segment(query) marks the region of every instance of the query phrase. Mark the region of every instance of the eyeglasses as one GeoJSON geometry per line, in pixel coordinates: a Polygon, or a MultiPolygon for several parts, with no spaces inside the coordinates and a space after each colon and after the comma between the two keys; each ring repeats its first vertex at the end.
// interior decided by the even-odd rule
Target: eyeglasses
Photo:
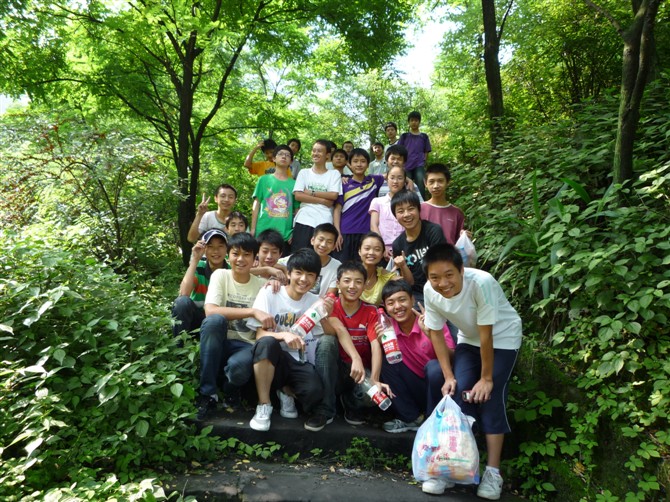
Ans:
{"type": "Polygon", "coordinates": [[[289,158],[291,157],[290,153],[286,152],[281,152],[277,154],[274,156],[277,158],[289,158]]]}

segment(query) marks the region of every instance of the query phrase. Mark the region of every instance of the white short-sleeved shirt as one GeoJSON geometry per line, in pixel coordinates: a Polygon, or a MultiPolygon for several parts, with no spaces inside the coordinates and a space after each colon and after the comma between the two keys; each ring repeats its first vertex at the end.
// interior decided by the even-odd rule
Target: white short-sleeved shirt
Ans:
{"type": "MultiPolygon", "coordinates": [[[[294,300],[287,294],[285,285],[276,293],[272,293],[271,288],[263,288],[258,294],[254,302],[253,307],[273,315],[276,325],[275,332],[289,331],[303,313],[318,300],[318,296],[308,292],[304,294],[300,300],[294,300]]],[[[306,347],[305,354],[307,362],[314,364],[317,340],[324,333],[320,323],[317,323],[305,338],[306,347]]],[[[259,321],[251,317],[247,322],[247,327],[255,332],[261,325],[259,321]]],[[[290,349],[282,340],[281,345],[283,349],[291,354],[294,359],[299,360],[299,352],[294,349],[290,349]]]]}
{"type": "Polygon", "coordinates": [[[440,330],[447,319],[459,328],[458,342],[480,347],[479,325],[493,325],[493,349],[517,349],[521,346],[522,334],[522,323],[518,314],[507,299],[499,283],[486,271],[465,267],[463,275],[463,286],[461,292],[453,298],[447,299],[433,289],[429,281],[424,286],[424,299],[426,311],[425,324],[429,329],[440,330]]]}
{"type": "MultiPolygon", "coordinates": [[[[322,266],[321,271],[315,283],[310,292],[320,297],[325,297],[329,289],[337,287],[336,281],[337,279],[337,271],[342,262],[334,258],[330,257],[330,261],[326,265],[322,266]]],[[[287,267],[288,260],[290,256],[279,259],[278,263],[287,267]]]]}
{"type": "MultiPolygon", "coordinates": [[[[205,300],[205,304],[212,304],[223,307],[240,308],[248,308],[252,306],[256,297],[266,281],[251,274],[250,279],[247,283],[239,283],[235,281],[231,270],[223,269],[218,269],[212,273],[205,300]]],[[[247,327],[246,319],[228,320],[228,339],[236,339],[251,343],[255,343],[255,331],[251,330],[247,327]]]]}
{"type": "Polygon", "coordinates": [[[200,235],[207,231],[211,229],[215,229],[226,230],[224,222],[220,222],[216,216],[216,211],[207,211],[203,216],[198,226],[198,231],[200,235]]]}
{"type": "MultiPolygon", "coordinates": [[[[309,193],[313,190],[317,192],[334,192],[341,196],[342,193],[342,185],[341,176],[339,172],[335,170],[329,170],[324,173],[315,173],[313,168],[300,170],[293,191],[309,193]]],[[[309,226],[315,227],[323,223],[333,223],[333,208],[320,204],[302,202],[294,222],[309,226]]]]}

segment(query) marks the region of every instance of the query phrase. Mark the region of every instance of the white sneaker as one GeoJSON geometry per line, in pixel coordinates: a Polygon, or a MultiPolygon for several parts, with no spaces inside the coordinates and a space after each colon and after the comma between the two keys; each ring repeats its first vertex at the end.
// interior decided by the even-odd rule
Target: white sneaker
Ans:
{"type": "Polygon", "coordinates": [[[490,500],[500,500],[503,483],[503,479],[500,475],[486,469],[483,476],[477,491],[477,495],[478,497],[490,500]]]}
{"type": "Polygon", "coordinates": [[[446,480],[439,478],[430,478],[422,483],[422,492],[435,495],[440,495],[444,493],[445,489],[450,488],[454,488],[455,484],[446,480]]]}
{"type": "Polygon", "coordinates": [[[291,396],[278,389],[277,393],[280,403],[280,416],[285,418],[294,419],[298,417],[298,412],[296,407],[294,398],[291,396]]]}
{"type": "Polygon", "coordinates": [[[270,428],[271,422],[270,418],[273,410],[272,404],[258,404],[256,410],[255,414],[250,423],[250,427],[255,430],[260,431],[268,431],[270,428]]]}

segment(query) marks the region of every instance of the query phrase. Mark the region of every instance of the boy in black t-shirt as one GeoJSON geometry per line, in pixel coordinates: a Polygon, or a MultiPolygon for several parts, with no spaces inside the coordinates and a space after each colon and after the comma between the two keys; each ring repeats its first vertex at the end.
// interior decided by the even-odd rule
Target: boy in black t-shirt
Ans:
{"type": "Polygon", "coordinates": [[[395,194],[391,200],[391,211],[405,231],[396,238],[392,245],[395,267],[400,268],[404,262],[411,272],[413,279],[412,288],[416,302],[423,302],[423,289],[426,282],[426,277],[422,267],[423,257],[428,249],[437,244],[446,243],[442,228],[436,224],[420,219],[420,199],[416,194],[407,190],[401,190],[395,194]]]}

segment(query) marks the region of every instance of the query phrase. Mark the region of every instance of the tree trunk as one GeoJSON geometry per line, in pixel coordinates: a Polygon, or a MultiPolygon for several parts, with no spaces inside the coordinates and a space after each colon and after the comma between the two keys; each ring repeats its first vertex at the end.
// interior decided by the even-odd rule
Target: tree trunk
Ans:
{"type": "Polygon", "coordinates": [[[624,43],[621,91],[617,135],[613,169],[614,183],[623,183],[634,178],[634,169],[633,154],[636,130],[639,122],[641,102],[654,59],[654,46],[653,29],[661,0],[633,0],[633,8],[635,16],[633,23],[622,35],[624,43]]]}
{"type": "Polygon", "coordinates": [[[183,198],[178,205],[178,223],[183,265],[188,266],[192,246],[187,237],[190,226],[195,216],[195,203],[199,177],[199,156],[195,154],[192,142],[195,138],[191,122],[192,118],[193,104],[194,99],[193,74],[194,63],[197,56],[196,41],[196,35],[192,33],[184,49],[184,55],[181,67],[182,73],[181,86],[176,87],[180,105],[179,114],[177,148],[177,158],[176,162],[180,180],[180,187],[183,198]]]}
{"type": "Polygon", "coordinates": [[[500,144],[502,136],[502,120],[504,112],[502,84],[500,72],[499,53],[499,36],[497,32],[496,13],[494,0],[482,0],[482,4],[484,31],[485,38],[484,45],[484,55],[485,73],[487,85],[491,143],[494,154],[500,144]]]}

